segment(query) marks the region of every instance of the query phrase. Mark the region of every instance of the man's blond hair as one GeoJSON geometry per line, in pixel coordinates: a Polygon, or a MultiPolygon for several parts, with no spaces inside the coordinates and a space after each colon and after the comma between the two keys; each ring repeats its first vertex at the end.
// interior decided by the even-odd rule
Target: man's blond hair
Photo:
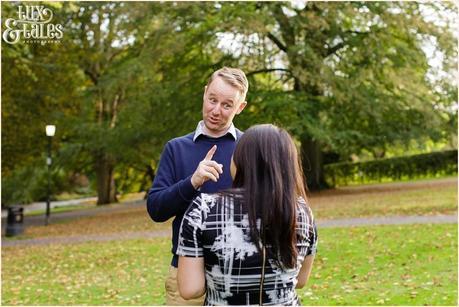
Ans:
{"type": "Polygon", "coordinates": [[[244,103],[247,94],[249,85],[248,86],[248,81],[244,72],[240,69],[227,67],[223,67],[212,74],[207,83],[208,87],[214,79],[218,77],[222,78],[225,82],[234,87],[237,88],[241,95],[240,101],[244,103]]]}

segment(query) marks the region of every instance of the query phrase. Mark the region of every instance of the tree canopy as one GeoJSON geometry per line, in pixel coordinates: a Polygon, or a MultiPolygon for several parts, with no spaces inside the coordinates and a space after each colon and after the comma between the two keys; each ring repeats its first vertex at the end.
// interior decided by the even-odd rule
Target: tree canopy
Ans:
{"type": "MultiPolygon", "coordinates": [[[[64,35],[59,44],[2,43],[2,182],[11,187],[24,189],[39,176],[32,170],[43,170],[45,145],[44,125],[55,122],[57,129],[53,150],[57,152],[55,166],[56,180],[70,181],[74,174],[86,174],[94,184],[100,204],[116,201],[116,193],[148,187],[165,141],[193,130],[200,118],[203,88],[210,73],[224,65],[240,67],[246,72],[250,83],[247,108],[235,121],[242,129],[257,123],[272,122],[286,127],[302,145],[307,179],[310,187],[321,187],[323,183],[323,164],[330,156],[335,161],[345,161],[369,151],[375,158],[384,157],[386,150],[395,145],[407,146],[414,141],[457,142],[457,84],[450,74],[457,66],[457,52],[455,48],[453,26],[447,16],[458,16],[453,3],[385,2],[167,2],[45,2],[53,9],[55,21],[63,25],[64,35]],[[442,62],[435,67],[431,64],[436,58],[442,62]]],[[[19,193],[8,192],[2,194],[2,203],[31,201],[19,193]]],[[[2,19],[15,15],[19,2],[2,3],[2,19]]]]}

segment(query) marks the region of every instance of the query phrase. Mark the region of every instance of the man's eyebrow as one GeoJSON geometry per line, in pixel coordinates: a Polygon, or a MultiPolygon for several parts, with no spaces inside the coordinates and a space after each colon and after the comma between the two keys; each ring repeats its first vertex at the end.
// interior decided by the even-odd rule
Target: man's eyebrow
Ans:
{"type": "MultiPolygon", "coordinates": [[[[229,102],[233,104],[234,104],[234,102],[232,98],[227,98],[229,99],[226,99],[222,102],[229,102]]],[[[216,97],[217,95],[211,92],[210,91],[209,96],[216,97]]]]}

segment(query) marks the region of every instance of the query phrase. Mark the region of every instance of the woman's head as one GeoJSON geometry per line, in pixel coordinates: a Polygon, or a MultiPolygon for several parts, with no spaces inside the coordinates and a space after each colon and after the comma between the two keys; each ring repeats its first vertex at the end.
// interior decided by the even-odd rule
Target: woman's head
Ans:
{"type": "Polygon", "coordinates": [[[244,187],[244,185],[253,183],[255,184],[270,183],[278,187],[283,185],[292,183],[295,188],[295,192],[298,197],[306,198],[304,187],[303,174],[296,146],[287,131],[272,124],[262,124],[253,126],[247,130],[241,138],[237,145],[231,161],[231,172],[234,182],[233,186],[237,188],[244,187]]]}
{"type": "Polygon", "coordinates": [[[290,135],[285,130],[270,124],[255,125],[248,129],[240,139],[233,155],[234,188],[244,188],[244,202],[248,210],[253,239],[266,238],[262,240],[273,246],[274,256],[282,266],[291,267],[295,266],[297,253],[295,247],[296,239],[295,226],[298,197],[306,198],[303,182],[303,175],[296,147],[290,135]],[[255,228],[257,216],[261,220],[265,233],[259,233],[255,228]]]}

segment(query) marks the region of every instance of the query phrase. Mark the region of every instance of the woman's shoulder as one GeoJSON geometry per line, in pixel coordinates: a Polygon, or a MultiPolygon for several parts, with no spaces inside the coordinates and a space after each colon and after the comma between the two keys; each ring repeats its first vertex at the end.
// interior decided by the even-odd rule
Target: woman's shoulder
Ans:
{"type": "Polygon", "coordinates": [[[201,193],[198,197],[197,195],[196,199],[202,202],[207,202],[207,203],[211,202],[222,201],[228,201],[234,199],[238,199],[243,196],[242,195],[242,190],[238,189],[231,189],[220,192],[212,193],[201,193]]]}
{"type": "Polygon", "coordinates": [[[308,201],[302,197],[299,197],[297,202],[297,206],[298,218],[300,218],[301,219],[306,217],[308,219],[313,220],[313,214],[308,201]]]}
{"type": "Polygon", "coordinates": [[[201,193],[197,196],[195,197],[193,201],[194,205],[203,208],[212,208],[218,204],[220,204],[224,203],[228,201],[228,196],[231,197],[233,195],[219,192],[217,193],[201,193]]]}
{"type": "Polygon", "coordinates": [[[297,204],[297,208],[301,210],[310,210],[310,208],[308,200],[307,200],[300,196],[299,198],[298,196],[297,204]]]}
{"type": "Polygon", "coordinates": [[[201,193],[193,199],[193,205],[199,207],[213,207],[217,202],[219,197],[218,193],[201,193]]]}
{"type": "Polygon", "coordinates": [[[231,200],[232,196],[231,194],[224,193],[218,192],[220,193],[201,193],[193,199],[192,203],[188,209],[187,214],[192,214],[196,215],[197,214],[202,215],[203,219],[207,219],[208,215],[217,210],[223,206],[235,203],[231,200]]]}

